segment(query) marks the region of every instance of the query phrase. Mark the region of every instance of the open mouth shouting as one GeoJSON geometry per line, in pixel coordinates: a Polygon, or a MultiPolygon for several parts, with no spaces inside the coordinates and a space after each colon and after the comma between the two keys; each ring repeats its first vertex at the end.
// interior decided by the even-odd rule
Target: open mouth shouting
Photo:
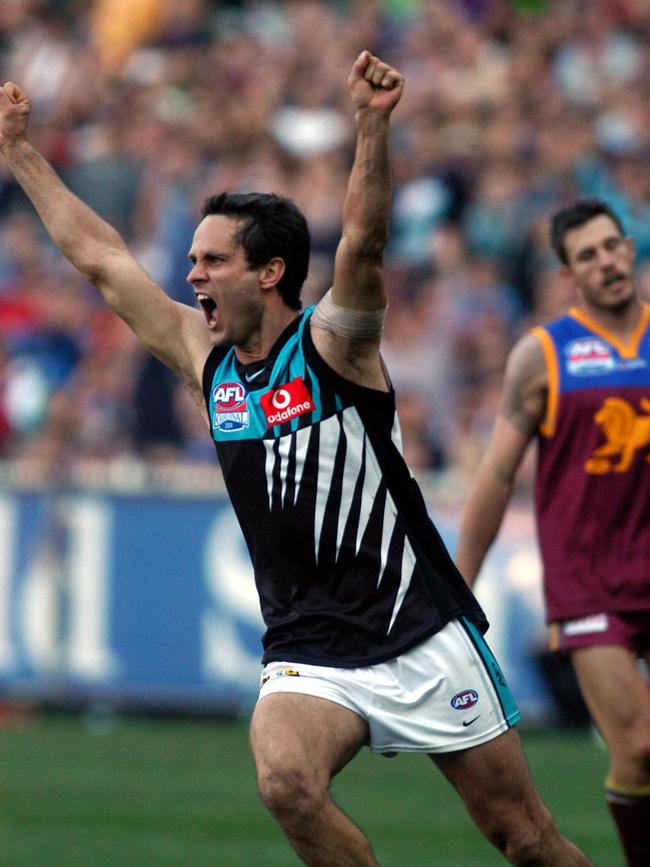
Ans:
{"type": "Polygon", "coordinates": [[[216,327],[217,321],[217,307],[215,301],[206,294],[202,292],[197,292],[196,295],[197,300],[205,318],[208,328],[213,329],[216,327]]]}

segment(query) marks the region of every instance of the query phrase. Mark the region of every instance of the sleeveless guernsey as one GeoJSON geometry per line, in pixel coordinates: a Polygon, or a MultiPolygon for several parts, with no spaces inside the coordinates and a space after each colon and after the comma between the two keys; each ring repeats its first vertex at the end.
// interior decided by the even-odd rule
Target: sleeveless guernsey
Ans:
{"type": "Polygon", "coordinates": [[[286,660],[339,667],[367,666],[393,658],[432,635],[454,618],[464,614],[484,632],[488,622],[455,566],[428,515],[421,492],[402,458],[393,391],[386,393],[353,384],[334,372],[319,355],[311,339],[309,320],[313,307],[300,314],[281,335],[263,364],[243,366],[232,349],[215,347],[205,363],[203,386],[213,437],[226,485],[251,556],[265,626],[263,663],[286,660]]]}
{"type": "Polygon", "coordinates": [[[536,510],[544,576],[548,620],[552,621],[573,618],[592,613],[650,610],[650,308],[645,304],[640,322],[630,342],[625,345],[576,308],[546,326],[534,329],[544,349],[549,385],[546,417],[540,427],[536,493],[536,510]]]}

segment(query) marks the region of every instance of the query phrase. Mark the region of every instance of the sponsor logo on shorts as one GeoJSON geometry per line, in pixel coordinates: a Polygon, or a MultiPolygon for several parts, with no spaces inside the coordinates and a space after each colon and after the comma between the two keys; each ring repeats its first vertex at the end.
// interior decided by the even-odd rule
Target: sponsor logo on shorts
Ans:
{"type": "Polygon", "coordinates": [[[480,718],[480,714],[469,720],[463,720],[462,723],[463,727],[467,727],[471,725],[475,722],[480,718]]]}
{"type": "Polygon", "coordinates": [[[247,409],[246,401],[248,392],[240,382],[234,381],[222,381],[215,386],[212,393],[214,409],[213,425],[215,429],[226,433],[247,428],[249,424],[249,413],[247,409]]]}
{"type": "Polygon", "coordinates": [[[506,683],[501,671],[495,660],[492,660],[491,665],[492,672],[496,681],[501,688],[506,688],[506,683]]]}
{"type": "Polygon", "coordinates": [[[451,699],[450,703],[453,708],[457,710],[466,710],[476,705],[479,699],[479,696],[477,691],[473,689],[466,689],[454,695],[451,699]]]}
{"type": "Polygon", "coordinates": [[[607,613],[600,613],[566,621],[561,624],[561,631],[563,635],[570,637],[594,633],[602,633],[607,631],[609,625],[607,613]]]}
{"type": "Polygon", "coordinates": [[[282,424],[306,413],[313,411],[315,407],[310,394],[304,381],[300,376],[290,382],[273,388],[261,396],[260,403],[266,417],[268,426],[282,424]]]}
{"type": "Polygon", "coordinates": [[[286,668],[282,668],[269,674],[263,674],[261,677],[261,684],[262,686],[268,682],[271,678],[284,677],[299,677],[300,673],[298,670],[286,668]]]}

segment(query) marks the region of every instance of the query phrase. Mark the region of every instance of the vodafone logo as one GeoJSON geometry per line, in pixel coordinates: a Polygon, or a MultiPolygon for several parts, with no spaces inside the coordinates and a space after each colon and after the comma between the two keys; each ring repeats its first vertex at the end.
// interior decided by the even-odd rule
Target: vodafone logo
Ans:
{"type": "Polygon", "coordinates": [[[280,388],[272,394],[271,402],[274,407],[279,410],[283,410],[287,408],[291,402],[291,394],[286,388],[280,388]]]}
{"type": "Polygon", "coordinates": [[[311,396],[304,381],[300,376],[288,383],[274,388],[262,395],[260,403],[266,417],[268,426],[284,423],[315,409],[311,396]]]}

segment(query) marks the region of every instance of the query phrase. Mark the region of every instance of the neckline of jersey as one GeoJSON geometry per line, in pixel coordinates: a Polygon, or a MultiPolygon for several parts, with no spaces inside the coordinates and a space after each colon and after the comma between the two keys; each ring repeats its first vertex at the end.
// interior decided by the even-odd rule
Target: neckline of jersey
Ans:
{"type": "Polygon", "coordinates": [[[639,345],[650,321],[650,305],[641,301],[642,310],[639,320],[628,342],[624,342],[607,329],[602,326],[586,313],[578,307],[570,307],[569,314],[576,320],[615,347],[621,356],[626,359],[635,359],[638,355],[639,345]]]}
{"type": "Polygon", "coordinates": [[[274,343],[266,358],[247,363],[242,363],[234,352],[235,367],[241,379],[246,383],[249,388],[264,387],[268,384],[268,379],[264,377],[258,381],[257,378],[265,368],[269,375],[280,351],[288,339],[298,328],[301,318],[301,313],[289,322],[289,323],[283,330],[274,343]]]}

